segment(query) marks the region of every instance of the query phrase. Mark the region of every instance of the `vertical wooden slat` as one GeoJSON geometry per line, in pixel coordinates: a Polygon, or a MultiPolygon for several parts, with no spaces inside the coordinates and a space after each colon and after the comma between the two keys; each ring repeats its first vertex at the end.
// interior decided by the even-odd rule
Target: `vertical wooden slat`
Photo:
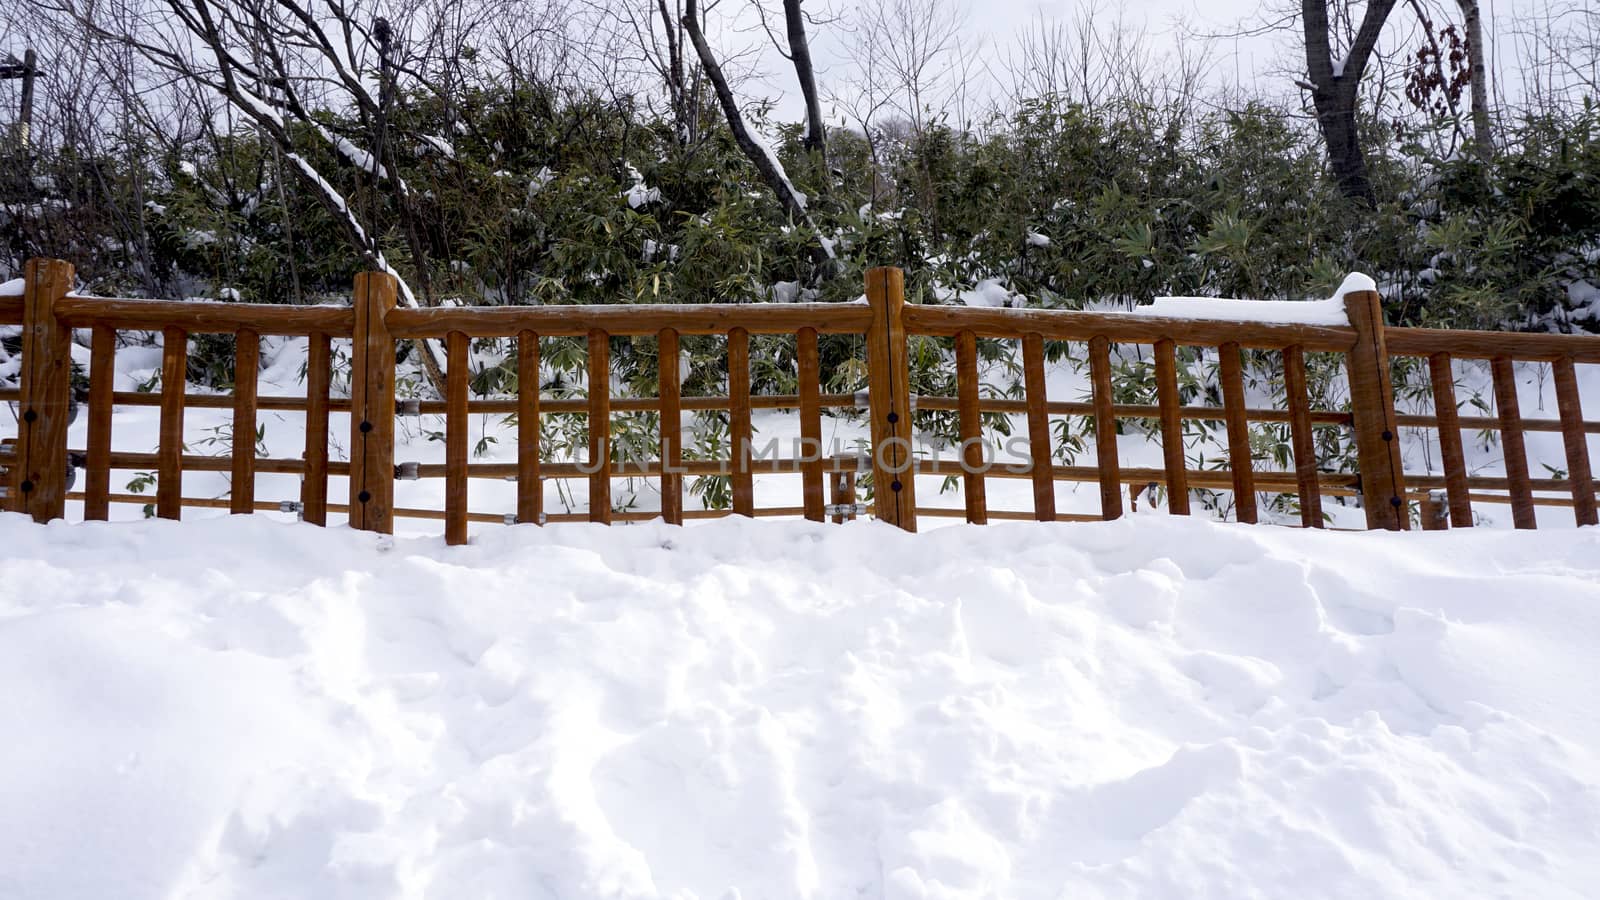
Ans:
{"type": "Polygon", "coordinates": [[[1290,415],[1291,439],[1299,492],[1299,501],[1302,526],[1309,528],[1320,528],[1324,526],[1319,485],[1314,435],[1310,415],[1310,406],[1303,346],[1294,345],[1284,348],[1283,355],[1286,399],[1290,415]]]}
{"type": "Polygon", "coordinates": [[[15,467],[7,508],[30,514],[37,523],[65,516],[67,444],[71,402],[71,330],[61,325],[54,313],[55,302],[73,287],[75,273],[71,264],[57,260],[33,259],[25,264],[24,317],[18,432],[15,467]]]}
{"type": "Polygon", "coordinates": [[[353,528],[387,534],[393,534],[395,395],[395,342],[389,331],[385,316],[397,305],[398,282],[393,275],[383,272],[362,272],[355,277],[351,426],[350,523],[353,528]]]}
{"type": "Polygon", "coordinates": [[[1169,339],[1163,339],[1154,344],[1154,357],[1165,473],[1167,481],[1167,502],[1169,513],[1188,516],[1190,508],[1185,451],[1177,376],[1175,343],[1169,339]]]}
{"type": "Polygon", "coordinates": [[[966,512],[966,521],[973,524],[986,524],[988,520],[986,497],[985,459],[980,404],[980,385],[977,364],[976,334],[969,330],[963,330],[956,335],[957,387],[963,475],[963,490],[966,512]]]}
{"type": "Polygon", "coordinates": [[[1047,396],[1042,337],[1036,333],[1023,335],[1022,341],[1025,393],[1031,462],[1031,472],[1036,520],[1053,521],[1056,515],[1051,438],[1046,408],[1047,396]]]}
{"type": "Polygon", "coordinates": [[[468,421],[467,406],[470,375],[468,337],[462,332],[452,331],[447,334],[446,421],[445,540],[447,545],[462,545],[468,542],[468,502],[468,421]]]}
{"type": "MultiPolygon", "coordinates": [[[[306,433],[304,454],[305,466],[301,489],[302,520],[317,525],[326,525],[328,489],[329,395],[331,380],[331,343],[328,334],[314,333],[308,336],[306,433]]],[[[253,455],[254,438],[253,424],[248,438],[253,455]]],[[[251,401],[253,406],[255,397],[252,391],[251,401]]]]}
{"type": "Polygon", "coordinates": [[[1553,363],[1555,390],[1562,431],[1576,522],[1580,526],[1598,524],[1593,481],[1580,398],[1574,363],[1571,358],[1560,358],[1553,363]]]}
{"type": "Polygon", "coordinates": [[[824,464],[823,460],[820,400],[820,369],[817,331],[812,328],[802,328],[797,334],[798,389],[800,399],[801,463],[805,517],[809,520],[821,522],[824,518],[824,464]]]}
{"type": "Polygon", "coordinates": [[[1350,401],[1364,510],[1368,529],[1403,530],[1409,528],[1409,517],[1406,510],[1403,468],[1384,327],[1381,296],[1375,291],[1356,291],[1344,295],[1346,314],[1357,336],[1345,358],[1351,397],[1350,401]]]}
{"type": "Polygon", "coordinates": [[[1451,524],[1456,528],[1470,527],[1473,522],[1463,441],[1459,421],[1451,356],[1446,353],[1435,353],[1428,358],[1441,457],[1446,482],[1451,524]]]}
{"type": "Polygon", "coordinates": [[[1101,496],[1102,517],[1107,520],[1119,518],[1123,513],[1122,505],[1120,465],[1109,347],[1109,340],[1103,336],[1096,336],[1089,342],[1098,470],[1101,496]]]}
{"type": "Polygon", "coordinates": [[[175,520],[181,518],[183,432],[187,361],[187,334],[182,328],[168,327],[163,330],[163,356],[159,429],[157,497],[156,512],[158,517],[175,520]]]}
{"type": "Polygon", "coordinates": [[[875,516],[906,531],[917,531],[915,504],[915,464],[906,333],[902,316],[904,305],[904,273],[899,268],[879,267],[866,272],[866,295],[873,314],[866,335],[875,516]]]}
{"type": "Polygon", "coordinates": [[[518,457],[517,520],[522,523],[542,524],[543,502],[543,485],[540,473],[541,452],[540,405],[541,383],[539,337],[535,332],[524,330],[518,336],[518,457]]]}
{"type": "Polygon", "coordinates": [[[753,479],[751,470],[752,446],[752,433],[750,399],[751,383],[748,332],[742,328],[733,328],[728,336],[728,368],[733,472],[731,478],[733,512],[738,515],[754,516],[753,479]]]}
{"type": "Polygon", "coordinates": [[[1498,357],[1491,361],[1492,378],[1499,420],[1505,467],[1509,484],[1514,528],[1531,530],[1537,526],[1531,488],[1515,376],[1514,362],[1510,358],[1498,357]]]}
{"type": "Polygon", "coordinates": [[[114,362],[116,333],[110,326],[96,324],[92,331],[86,460],[84,519],[103,521],[109,518],[110,457],[112,433],[113,399],[115,371],[114,362]]]}
{"type": "Polygon", "coordinates": [[[1219,347],[1219,375],[1222,389],[1229,459],[1235,500],[1236,520],[1243,523],[1256,523],[1257,509],[1254,485],[1252,456],[1241,363],[1241,347],[1236,343],[1229,342],[1219,347]]]}
{"type": "Polygon", "coordinates": [[[676,329],[664,329],[658,333],[658,355],[659,359],[658,392],[660,399],[660,454],[663,468],[660,483],[662,518],[669,524],[683,524],[682,434],[680,342],[676,329]]]}
{"type": "MultiPolygon", "coordinates": [[[[230,514],[249,514],[254,511],[255,491],[257,407],[259,359],[259,335],[253,330],[243,329],[235,334],[235,369],[233,399],[230,493],[230,514]]],[[[311,380],[310,366],[308,357],[308,392],[311,380]]]]}
{"type": "Polygon", "coordinates": [[[588,462],[590,497],[590,521],[609,524],[611,520],[611,483],[609,336],[604,330],[594,329],[588,333],[589,452],[588,462]]]}

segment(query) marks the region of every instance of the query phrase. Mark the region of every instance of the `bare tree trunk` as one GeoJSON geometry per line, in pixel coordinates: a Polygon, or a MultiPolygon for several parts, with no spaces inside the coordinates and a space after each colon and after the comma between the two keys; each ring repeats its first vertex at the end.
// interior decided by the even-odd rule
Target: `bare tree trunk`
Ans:
{"type": "Polygon", "coordinates": [[[1370,205],[1375,204],[1376,199],[1360,144],[1355,117],[1360,81],[1384,25],[1397,0],[1369,0],[1360,28],[1345,60],[1336,65],[1332,57],[1327,0],[1302,0],[1302,13],[1308,74],[1319,127],[1326,143],[1333,172],[1342,194],[1370,205]]]}
{"type": "Polygon", "coordinates": [[[684,52],[679,37],[680,22],[670,13],[666,0],[658,0],[657,9],[662,19],[662,27],[667,43],[666,79],[679,145],[683,147],[691,146],[700,138],[694,96],[689,84],[684,63],[684,52]]]}
{"type": "Polygon", "coordinates": [[[806,208],[806,197],[794,187],[782,170],[774,152],[756,141],[750,134],[721,66],[707,42],[698,18],[697,0],[686,0],[683,24],[691,39],[703,68],[715,91],[735,141],[793,220],[804,225],[818,239],[810,255],[822,277],[830,277],[838,268],[831,244],[820,233],[806,208]]]}
{"type": "Polygon", "coordinates": [[[825,161],[826,149],[826,139],[821,108],[817,90],[813,65],[801,5],[803,0],[784,0],[787,37],[791,57],[806,105],[806,128],[803,145],[807,152],[816,154],[825,161]]]}
{"type": "Polygon", "coordinates": [[[1475,145],[1480,159],[1487,161],[1494,156],[1494,146],[1489,99],[1489,87],[1491,78],[1486,62],[1486,46],[1484,41],[1480,10],[1478,0],[1457,0],[1464,17],[1470,69],[1471,102],[1475,145]]]}
{"type": "Polygon", "coordinates": [[[720,64],[707,42],[699,21],[697,0],[686,0],[683,23],[693,43],[703,68],[712,84],[736,143],[792,218],[797,221],[803,221],[807,218],[805,198],[791,184],[768,149],[751,136],[720,64]]]}
{"type": "MultiPolygon", "coordinates": [[[[399,172],[398,159],[387,139],[389,109],[394,95],[394,68],[392,56],[392,30],[387,20],[380,17],[375,21],[373,32],[380,49],[380,69],[375,154],[378,164],[374,166],[374,182],[378,181],[376,170],[381,166],[386,168],[412,256],[414,268],[423,294],[422,305],[430,307],[437,305],[433,293],[427,254],[417,227],[410,192],[404,188],[399,172]]],[[[445,373],[431,344],[424,339],[412,342],[419,355],[428,378],[439,396],[443,396],[446,383],[445,373]]],[[[377,239],[374,234],[374,250],[377,239]]]]}

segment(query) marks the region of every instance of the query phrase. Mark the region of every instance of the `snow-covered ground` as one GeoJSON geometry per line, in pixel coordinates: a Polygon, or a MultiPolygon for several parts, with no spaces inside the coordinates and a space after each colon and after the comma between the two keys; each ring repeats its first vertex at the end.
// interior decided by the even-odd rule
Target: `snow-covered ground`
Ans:
{"type": "Polygon", "coordinates": [[[877,524],[723,521],[692,527],[522,526],[485,530],[467,547],[252,518],[35,525],[9,514],[0,523],[0,898],[707,897],[1589,897],[1600,878],[1600,711],[1592,701],[1600,620],[1600,531],[1343,534],[1221,524],[1144,512],[1112,524],[957,526],[911,536],[877,524]]]}

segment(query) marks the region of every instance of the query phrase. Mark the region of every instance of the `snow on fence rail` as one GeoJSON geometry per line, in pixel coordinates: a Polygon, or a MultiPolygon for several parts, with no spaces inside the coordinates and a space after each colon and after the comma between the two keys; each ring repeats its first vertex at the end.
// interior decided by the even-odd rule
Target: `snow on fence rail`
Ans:
{"type": "Polygon", "coordinates": [[[395,516],[443,519],[448,543],[465,543],[468,522],[624,521],[658,514],[612,510],[612,478],[659,478],[665,521],[734,514],[848,518],[856,513],[855,473],[872,472],[875,517],[913,531],[919,516],[959,516],[974,524],[996,519],[1114,519],[1123,514],[1123,487],[1165,486],[1170,513],[1188,514],[1190,489],[1232,490],[1238,521],[1257,521],[1256,492],[1297,494],[1303,526],[1322,527],[1322,495],[1360,496],[1369,528],[1408,528],[1408,500],[1422,500],[1424,528],[1472,525],[1472,502],[1510,502],[1516,527],[1533,528],[1535,505],[1570,505],[1579,524],[1597,524],[1586,437],[1600,427],[1582,417],[1573,365],[1600,362],[1600,337],[1491,333],[1384,327],[1379,295],[1368,284],[1348,283],[1341,297],[1348,324],[1230,321],[1184,316],[906,305],[901,270],[881,267],[866,274],[867,304],[647,305],[397,309],[396,281],[384,272],[357,275],[351,308],[107,299],[72,295],[74,268],[63,261],[29,262],[22,297],[0,296],[0,325],[23,325],[22,386],[0,397],[18,402],[18,437],[0,452],[6,508],[46,521],[64,516],[67,499],[83,499],[85,519],[106,519],[110,502],[147,502],[147,496],[110,492],[112,469],[155,469],[157,516],[177,519],[183,507],[225,507],[236,513],[292,507],[307,521],[323,525],[329,512],[348,514],[354,528],[392,533],[395,516]],[[538,371],[540,337],[585,336],[589,385],[608,385],[611,338],[644,335],[659,340],[658,397],[612,397],[609,387],[575,400],[542,397],[538,379],[520,379],[515,398],[469,400],[468,349],[473,338],[514,337],[520,372],[538,371]],[[255,379],[240,379],[232,397],[185,394],[187,337],[196,333],[232,333],[240,371],[255,371],[262,334],[308,337],[307,396],[257,397],[255,379]],[[444,401],[410,401],[397,411],[445,415],[444,465],[395,464],[396,341],[442,338],[449,363],[444,401]],[[866,345],[871,443],[863,455],[822,455],[822,410],[858,407],[858,395],[822,393],[818,335],[860,334],[866,345]],[[258,410],[295,410],[307,415],[304,459],[258,457],[251,441],[235,441],[228,459],[184,453],[184,408],[232,406],[234,434],[254,434],[258,410]],[[160,394],[113,391],[113,354],[118,330],[162,330],[164,345],[160,394]],[[681,397],[678,347],[682,335],[723,335],[730,360],[727,397],[681,397]],[[752,396],[748,341],[760,333],[795,336],[798,394],[752,396]],[[955,348],[957,397],[914,396],[910,390],[907,336],[949,339],[955,348]],[[1086,342],[1093,391],[1088,402],[1049,399],[1045,387],[1045,341],[1086,342]],[[1121,404],[1112,395],[1112,345],[1143,344],[1153,348],[1156,405],[1121,404]],[[985,397],[978,375],[979,338],[1021,341],[1024,398],[985,397]],[[1176,362],[1178,345],[1214,348],[1219,355],[1221,407],[1181,405],[1176,362]],[[519,450],[516,463],[471,463],[467,416],[472,413],[516,413],[519,450]],[[684,460],[681,426],[683,411],[728,410],[732,451],[724,460],[684,460]],[[752,409],[796,409],[805,453],[775,460],[758,456],[752,444],[752,409]],[[1459,416],[1451,365],[1454,358],[1490,360],[1499,414],[1493,417],[1459,416]],[[1024,465],[993,466],[985,457],[981,418],[984,413],[1025,413],[1030,457],[1024,465]],[[540,458],[540,416],[584,413],[590,421],[587,462],[550,462],[540,458]],[[1246,402],[1241,353],[1247,349],[1280,354],[1286,392],[1285,409],[1252,409],[1246,402]],[[1516,361],[1552,362],[1560,418],[1522,419],[1512,369],[1516,361]],[[1426,358],[1436,401],[1433,415],[1397,415],[1390,364],[1397,355],[1426,358]],[[113,451],[111,425],[115,405],[160,405],[160,439],[155,454],[113,451]],[[918,458],[911,415],[917,409],[956,411],[962,442],[958,461],[918,458]],[[1313,409],[1306,386],[1306,353],[1341,353],[1349,383],[1349,409],[1313,409]],[[1059,465],[1053,460],[1050,415],[1091,417],[1097,452],[1094,466],[1059,465]],[[73,406],[70,341],[79,328],[91,330],[86,449],[66,445],[73,406]],[[1123,467],[1117,451],[1118,419],[1157,419],[1164,464],[1161,468],[1123,467]],[[1225,422],[1228,465],[1219,469],[1188,469],[1182,437],[1185,418],[1225,422]],[[628,458],[613,446],[612,413],[659,412],[654,459],[628,458]],[[1444,475],[1405,474],[1397,436],[1400,426],[1438,429],[1444,475]],[[1470,476],[1461,447],[1463,427],[1499,430],[1505,451],[1505,477],[1470,476]],[[1289,423],[1294,470],[1258,470],[1250,448],[1250,422],[1289,423]],[[1529,430],[1561,431],[1568,462],[1565,478],[1530,478],[1522,433],[1529,430]],[[1318,472],[1312,428],[1329,424],[1352,429],[1358,464],[1353,472],[1318,472]],[[513,479],[518,512],[502,516],[468,512],[470,478],[513,479]],[[684,475],[725,474],[731,479],[730,510],[684,510],[684,475]],[[542,492],[545,478],[587,478],[589,512],[546,515],[542,492]],[[799,473],[802,506],[756,507],[755,474],[799,473]],[[395,508],[395,479],[444,478],[444,509],[395,508]],[[1057,514],[1054,487],[1059,480],[1099,483],[1099,516],[1057,514]],[[986,478],[1031,479],[1033,510],[990,510],[986,501],[986,478]],[[915,475],[958,477],[965,509],[918,506],[915,475]],[[182,497],[184,470],[229,471],[232,487],[227,501],[182,497]],[[299,501],[257,501],[256,473],[295,473],[303,478],[299,501]],[[333,339],[352,340],[351,399],[330,398],[333,339]],[[350,412],[350,461],[329,459],[329,413],[350,412]],[[348,503],[329,502],[328,477],[349,478],[348,503]],[[87,472],[83,492],[69,495],[73,465],[87,472]]]}

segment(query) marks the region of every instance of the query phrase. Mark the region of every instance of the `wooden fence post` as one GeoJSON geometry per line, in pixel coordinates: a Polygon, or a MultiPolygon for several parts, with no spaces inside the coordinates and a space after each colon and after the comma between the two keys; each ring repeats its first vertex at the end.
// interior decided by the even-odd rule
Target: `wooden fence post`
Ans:
{"type": "MultiPolygon", "coordinates": [[[[235,333],[235,374],[234,378],[231,458],[230,514],[254,514],[256,465],[257,404],[259,373],[259,335],[253,329],[242,329],[235,333]]],[[[315,366],[308,360],[308,398],[314,397],[316,393],[311,388],[315,366]]],[[[315,418],[308,399],[307,424],[308,436],[315,418]]],[[[326,445],[326,416],[322,419],[324,449],[326,445]]],[[[311,340],[312,352],[315,352],[316,339],[311,340]]],[[[306,501],[302,488],[302,505],[306,501]]]]}
{"type": "Polygon", "coordinates": [[[874,314],[866,334],[875,508],[876,518],[915,533],[915,465],[906,338],[902,317],[904,302],[904,274],[899,268],[881,267],[866,271],[866,296],[874,314]]]}
{"type": "Polygon", "coordinates": [[[353,301],[355,321],[352,345],[351,398],[350,525],[356,529],[393,534],[393,513],[395,402],[395,344],[386,322],[386,314],[396,306],[398,283],[394,276],[384,272],[361,272],[355,277],[353,301]]]}
{"type": "Polygon", "coordinates": [[[468,409],[470,378],[469,356],[470,340],[462,331],[450,331],[446,338],[447,359],[446,418],[445,541],[447,545],[462,545],[468,543],[468,472],[469,458],[468,409]]]}
{"type": "Polygon", "coordinates": [[[181,520],[182,508],[183,435],[184,430],[188,332],[178,326],[169,326],[163,330],[157,481],[156,512],[159,518],[181,520]]]}
{"type": "Polygon", "coordinates": [[[67,440],[71,402],[71,330],[58,322],[54,312],[55,301],[68,293],[74,284],[74,267],[68,262],[46,259],[31,259],[25,266],[24,318],[16,463],[8,503],[11,510],[29,514],[39,523],[64,517],[67,488],[67,440]]]}
{"type": "Polygon", "coordinates": [[[1346,358],[1363,503],[1369,529],[1403,530],[1409,528],[1409,516],[1405,506],[1403,469],[1380,295],[1375,291],[1355,291],[1344,296],[1346,310],[1357,337],[1346,358]]]}

